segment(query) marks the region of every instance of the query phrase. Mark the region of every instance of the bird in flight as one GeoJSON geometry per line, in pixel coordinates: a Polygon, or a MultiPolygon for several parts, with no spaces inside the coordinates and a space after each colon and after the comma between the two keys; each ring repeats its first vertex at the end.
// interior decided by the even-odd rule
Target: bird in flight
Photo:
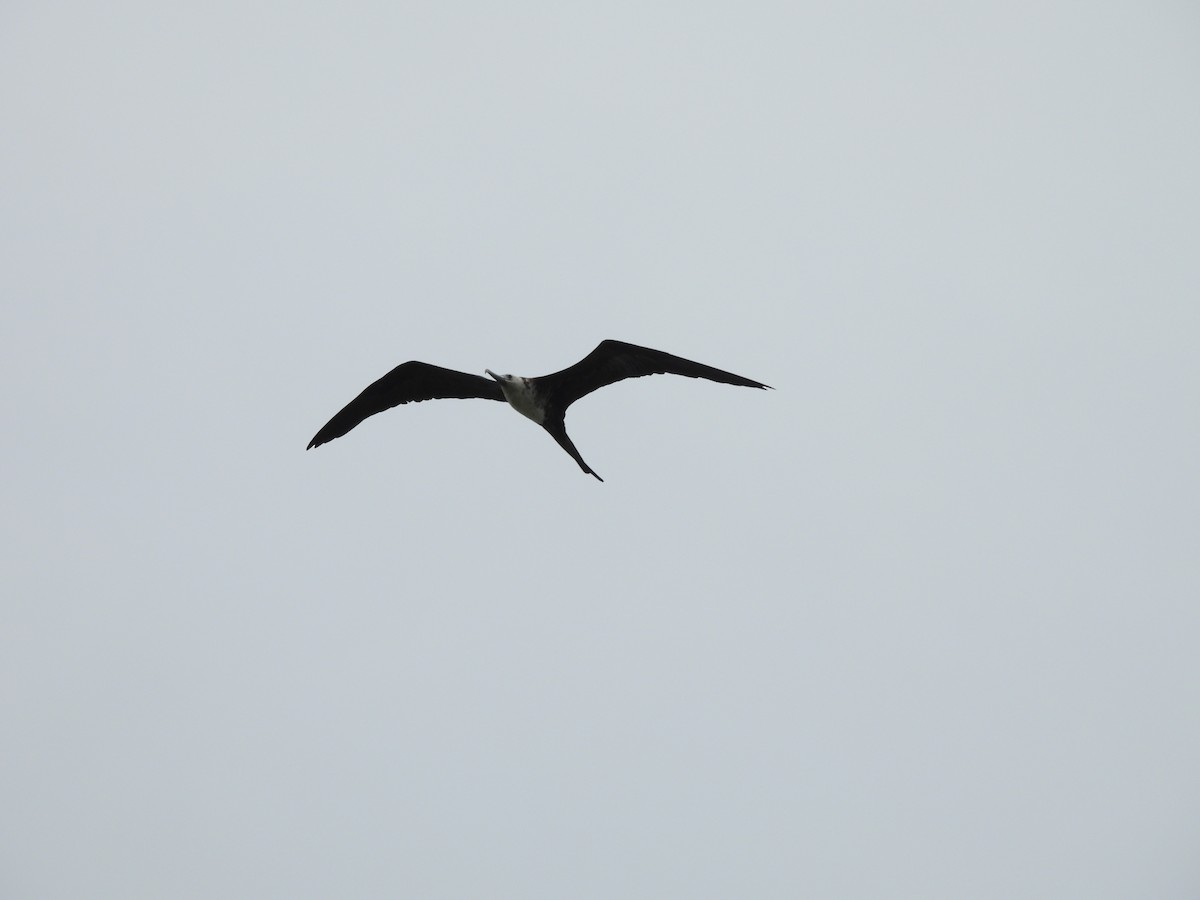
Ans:
{"type": "Polygon", "coordinates": [[[308,450],[344,435],[368,417],[403,404],[433,399],[474,398],[508,402],[513,408],[544,428],[587,474],[604,481],[584,460],[567,434],[563,418],[570,404],[600,388],[625,379],[657,374],[673,374],[751,388],[770,389],[766,384],[656,350],[614,340],[604,340],[586,357],[564,370],[540,377],[524,377],[485,371],[493,380],[417,361],[404,362],[367,387],[318,431],[308,445],[308,450]]]}

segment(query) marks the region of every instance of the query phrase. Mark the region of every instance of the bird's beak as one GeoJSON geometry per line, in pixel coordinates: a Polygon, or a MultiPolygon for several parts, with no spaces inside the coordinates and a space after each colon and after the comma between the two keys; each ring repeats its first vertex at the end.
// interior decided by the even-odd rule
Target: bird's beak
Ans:
{"type": "Polygon", "coordinates": [[[498,382],[502,381],[501,377],[489,369],[485,369],[485,372],[495,380],[498,382]]]}

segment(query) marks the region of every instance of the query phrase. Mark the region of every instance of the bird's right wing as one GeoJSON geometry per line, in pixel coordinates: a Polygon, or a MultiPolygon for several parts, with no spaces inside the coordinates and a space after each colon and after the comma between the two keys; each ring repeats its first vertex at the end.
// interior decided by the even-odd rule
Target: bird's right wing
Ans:
{"type": "Polygon", "coordinates": [[[368,417],[402,404],[433,399],[461,399],[474,398],[504,401],[501,386],[495,381],[479,376],[448,369],[417,361],[410,361],[400,365],[370,385],[340,411],[316,434],[308,445],[310,449],[344,435],[368,417]]]}

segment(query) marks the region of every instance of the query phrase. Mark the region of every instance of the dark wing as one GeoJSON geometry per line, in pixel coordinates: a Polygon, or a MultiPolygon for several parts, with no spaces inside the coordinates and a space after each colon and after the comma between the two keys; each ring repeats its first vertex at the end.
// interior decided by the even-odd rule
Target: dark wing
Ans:
{"type": "Polygon", "coordinates": [[[554,394],[561,410],[582,397],[602,387],[625,379],[657,374],[672,374],[741,386],[768,389],[769,385],[660,351],[613,340],[604,340],[581,361],[561,371],[536,379],[543,391],[549,391],[554,394]]]}
{"type": "Polygon", "coordinates": [[[365,419],[378,413],[402,404],[433,399],[476,398],[504,401],[500,384],[493,380],[416,361],[410,361],[400,365],[369,386],[339,412],[317,433],[309,444],[308,450],[344,435],[365,419]]]}

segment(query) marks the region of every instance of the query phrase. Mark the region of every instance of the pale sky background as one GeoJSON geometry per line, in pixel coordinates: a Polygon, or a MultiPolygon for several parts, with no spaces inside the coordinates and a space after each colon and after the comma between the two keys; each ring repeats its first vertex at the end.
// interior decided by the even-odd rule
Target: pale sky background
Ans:
{"type": "Polygon", "coordinates": [[[1194,2],[774,3],[11,3],[0,8],[0,276],[4,433],[0,677],[0,896],[17,900],[273,898],[1197,898],[1200,878],[1200,13],[1194,2]],[[538,376],[573,363],[606,337],[652,346],[774,384],[768,393],[661,376],[606,388],[571,409],[570,434],[606,483],[589,478],[539,429],[499,403],[452,401],[399,408],[307,454],[310,436],[368,383],[405,359],[538,376]]]}

